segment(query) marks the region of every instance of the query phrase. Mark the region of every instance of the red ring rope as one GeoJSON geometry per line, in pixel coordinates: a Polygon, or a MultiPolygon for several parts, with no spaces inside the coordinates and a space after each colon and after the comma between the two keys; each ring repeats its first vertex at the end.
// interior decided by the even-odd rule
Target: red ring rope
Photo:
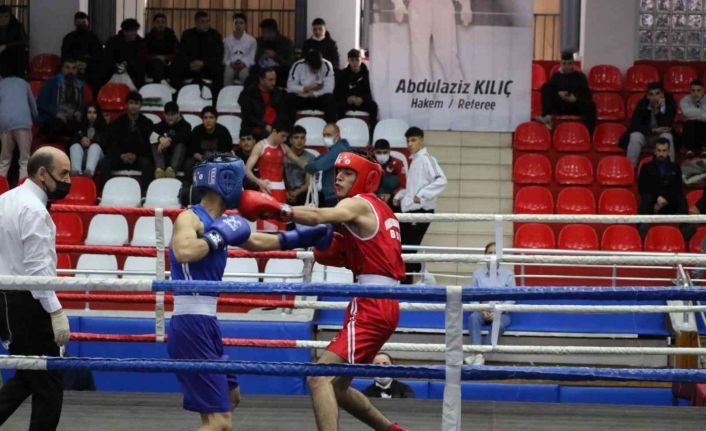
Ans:
{"type": "MultiPolygon", "coordinates": [[[[85,341],[96,342],[100,341],[109,342],[157,342],[155,334],[108,334],[88,333],[72,332],[70,337],[71,341],[85,341]]],[[[297,346],[296,340],[276,339],[255,339],[233,338],[223,338],[223,344],[227,346],[256,347],[269,347],[292,348],[297,346]]],[[[167,338],[165,335],[165,342],[167,338]]]]}
{"type": "MultiPolygon", "coordinates": [[[[132,303],[153,304],[155,301],[155,294],[113,294],[57,292],[57,297],[62,301],[101,302],[132,303]]],[[[219,305],[236,306],[265,307],[270,308],[295,308],[295,304],[294,299],[279,299],[277,300],[271,299],[219,297],[218,302],[219,305]]],[[[169,304],[173,303],[173,295],[165,295],[165,304],[169,304]]]]}
{"type": "MultiPolygon", "coordinates": [[[[89,214],[114,214],[125,215],[148,216],[155,216],[155,208],[127,207],[106,206],[88,205],[75,205],[57,204],[51,206],[51,212],[58,212],[84,213],[89,214]]],[[[163,208],[163,215],[169,217],[176,216],[186,210],[179,208],[163,208]]],[[[238,210],[228,210],[225,214],[239,214],[238,210]]]]}
{"type": "MultiPolygon", "coordinates": [[[[78,245],[57,244],[56,249],[57,253],[80,253],[122,255],[149,257],[156,257],[156,247],[114,246],[78,245]]],[[[292,250],[280,251],[254,252],[241,249],[228,249],[228,257],[276,258],[289,259],[298,259],[297,252],[292,250]]]]}

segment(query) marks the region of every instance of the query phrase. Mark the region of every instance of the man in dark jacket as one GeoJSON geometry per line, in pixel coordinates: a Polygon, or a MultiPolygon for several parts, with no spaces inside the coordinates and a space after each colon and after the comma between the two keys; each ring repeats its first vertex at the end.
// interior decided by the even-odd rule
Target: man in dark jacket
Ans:
{"type": "Polygon", "coordinates": [[[0,5],[0,64],[5,65],[14,76],[25,76],[28,60],[28,39],[23,24],[18,21],[13,15],[9,6],[5,5],[0,5]]]}
{"type": "Polygon", "coordinates": [[[106,42],[105,53],[106,80],[116,73],[120,74],[127,73],[130,77],[137,90],[145,83],[145,66],[147,58],[147,52],[145,40],[138,33],[140,26],[137,20],[130,18],[122,21],[120,31],[106,42]]]}
{"type": "Polygon", "coordinates": [[[378,107],[372,96],[368,67],[362,62],[359,50],[351,49],[348,53],[348,66],[340,71],[336,78],[335,98],[337,103],[339,116],[344,116],[347,110],[356,110],[368,112],[370,117],[370,124],[373,125],[377,122],[378,107]]]}
{"type": "Polygon", "coordinates": [[[61,52],[62,60],[73,59],[76,61],[79,78],[90,85],[94,93],[94,99],[96,98],[101,82],[103,73],[101,68],[103,59],[103,49],[101,41],[98,37],[89,27],[89,16],[84,12],[79,11],[74,16],[74,22],[75,30],[65,35],[62,41],[61,52]]]}
{"type": "Polygon", "coordinates": [[[258,74],[259,78],[257,85],[249,85],[240,95],[238,101],[241,108],[242,123],[241,127],[251,131],[258,141],[269,135],[276,119],[281,116],[286,116],[285,102],[286,98],[286,94],[280,89],[276,87],[276,72],[274,68],[268,67],[259,70],[258,74]]]}
{"type": "Polygon", "coordinates": [[[186,159],[184,163],[184,182],[189,185],[192,181],[192,172],[195,165],[200,162],[217,153],[231,153],[233,150],[233,143],[231,134],[225,126],[217,123],[217,112],[211,105],[203,108],[201,112],[202,124],[194,127],[191,133],[186,159]]]}
{"type": "Polygon", "coordinates": [[[302,52],[306,52],[311,49],[315,49],[321,53],[323,58],[331,62],[335,70],[339,70],[340,58],[336,41],[332,39],[331,34],[327,31],[325,21],[321,18],[317,18],[312,21],[312,37],[303,42],[302,52]]]}
{"type": "MultiPolygon", "coordinates": [[[[373,398],[416,398],[416,395],[410,386],[397,380],[387,377],[374,377],[374,383],[365,388],[362,392],[366,397],[373,398]]],[[[392,360],[389,354],[382,352],[376,355],[373,362],[373,365],[392,365],[392,360]]]]}
{"type": "Polygon", "coordinates": [[[201,81],[207,84],[211,84],[211,89],[214,99],[222,85],[223,71],[223,56],[224,48],[222,35],[210,26],[210,17],[206,11],[198,11],[195,15],[195,27],[184,31],[181,36],[176,60],[172,67],[172,85],[177,88],[181,87],[184,83],[201,81]]]}
{"type": "Polygon", "coordinates": [[[152,26],[149,33],[145,36],[145,40],[147,47],[147,59],[146,72],[152,79],[154,83],[162,83],[169,75],[169,66],[175,58],[177,53],[178,41],[176,34],[171,28],[167,27],[167,20],[166,15],[162,13],[157,13],[152,20],[152,26]]]}
{"type": "Polygon", "coordinates": [[[280,33],[278,29],[278,24],[276,19],[268,18],[261,21],[259,26],[260,30],[260,36],[257,40],[257,49],[255,61],[258,68],[274,67],[277,73],[277,85],[283,88],[286,84],[286,78],[289,70],[294,61],[294,44],[290,39],[280,33]]]}
{"type": "Polygon", "coordinates": [[[152,153],[155,165],[155,177],[160,178],[164,177],[175,178],[177,171],[181,169],[188,145],[190,140],[191,128],[190,124],[182,118],[179,111],[179,107],[176,102],[169,101],[164,108],[164,120],[154,126],[154,130],[151,136],[150,141],[152,145],[152,153]]]}
{"type": "Polygon", "coordinates": [[[638,104],[634,112],[628,132],[621,142],[621,146],[627,146],[627,157],[631,160],[633,167],[637,166],[642,149],[654,147],[659,138],[666,138],[670,144],[669,149],[669,157],[671,161],[675,161],[674,141],[672,131],[677,108],[674,98],[663,90],[661,82],[653,82],[648,85],[646,96],[638,104]]]}
{"type": "Polygon", "coordinates": [[[83,82],[77,78],[77,65],[72,59],[63,61],[60,73],[44,82],[37,98],[38,119],[41,133],[52,141],[56,141],[68,137],[73,137],[81,120],[84,107],[83,93],[83,82]]]}

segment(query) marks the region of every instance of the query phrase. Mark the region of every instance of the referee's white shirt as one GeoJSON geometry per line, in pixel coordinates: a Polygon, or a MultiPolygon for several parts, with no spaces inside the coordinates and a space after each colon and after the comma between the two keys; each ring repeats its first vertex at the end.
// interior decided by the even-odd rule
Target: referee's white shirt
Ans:
{"type": "Polygon", "coordinates": [[[407,173],[406,189],[399,191],[394,198],[400,200],[401,204],[401,208],[404,213],[421,209],[428,210],[432,210],[436,208],[438,196],[444,191],[448,183],[447,178],[435,158],[429,154],[427,148],[422,148],[411,156],[412,160],[410,167],[407,173]],[[414,197],[419,197],[420,203],[414,203],[414,197]]]}
{"type": "MultiPolygon", "coordinates": [[[[21,185],[5,193],[0,196],[0,274],[9,275],[56,276],[55,226],[46,208],[48,198],[45,192],[32,181],[28,179],[21,185]]],[[[59,310],[61,305],[54,291],[38,291],[31,291],[32,296],[39,301],[44,309],[49,313],[59,310]]]]}

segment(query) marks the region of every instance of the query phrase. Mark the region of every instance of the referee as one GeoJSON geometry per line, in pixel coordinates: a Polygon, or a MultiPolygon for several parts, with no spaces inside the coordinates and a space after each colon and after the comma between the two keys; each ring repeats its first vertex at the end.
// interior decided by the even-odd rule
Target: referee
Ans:
{"type": "MultiPolygon", "coordinates": [[[[48,202],[61,199],[67,195],[70,188],[70,162],[66,154],[52,147],[43,147],[35,152],[28,161],[28,181],[0,196],[0,275],[56,276],[55,226],[47,210],[48,202]]],[[[69,341],[69,327],[68,320],[54,291],[0,291],[0,335],[12,355],[35,355],[60,356],[60,348],[69,341]]],[[[32,407],[29,431],[55,430],[59,423],[63,399],[63,373],[56,371],[40,371],[19,370],[0,389],[0,427],[28,397],[32,395],[32,407]]]]}

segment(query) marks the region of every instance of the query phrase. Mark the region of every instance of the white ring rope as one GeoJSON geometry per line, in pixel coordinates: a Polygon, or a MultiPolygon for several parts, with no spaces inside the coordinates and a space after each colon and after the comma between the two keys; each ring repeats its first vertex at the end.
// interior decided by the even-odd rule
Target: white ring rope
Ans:
{"type": "Polygon", "coordinates": [[[542,214],[467,214],[445,213],[426,214],[420,213],[398,213],[397,218],[401,222],[494,222],[498,220],[510,222],[566,223],[589,223],[612,224],[657,223],[706,223],[706,215],[598,215],[542,214]]]}

